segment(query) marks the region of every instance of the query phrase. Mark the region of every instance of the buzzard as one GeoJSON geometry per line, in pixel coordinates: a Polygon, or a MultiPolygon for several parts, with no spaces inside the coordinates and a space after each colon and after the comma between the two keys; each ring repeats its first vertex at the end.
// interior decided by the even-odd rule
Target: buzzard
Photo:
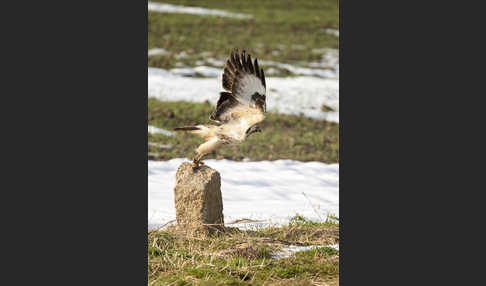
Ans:
{"type": "Polygon", "coordinates": [[[266,86],[264,72],[259,66],[256,58],[253,63],[251,57],[244,49],[241,54],[236,49],[231,52],[229,59],[226,62],[222,79],[222,83],[224,92],[220,92],[220,96],[215,109],[210,116],[210,120],[214,121],[218,125],[199,125],[176,128],[173,130],[180,131],[186,131],[190,133],[195,134],[203,138],[206,141],[196,149],[196,154],[193,160],[196,168],[202,164],[201,159],[207,154],[226,144],[237,145],[242,143],[247,137],[256,132],[262,132],[258,124],[264,120],[266,109],[266,86]]]}

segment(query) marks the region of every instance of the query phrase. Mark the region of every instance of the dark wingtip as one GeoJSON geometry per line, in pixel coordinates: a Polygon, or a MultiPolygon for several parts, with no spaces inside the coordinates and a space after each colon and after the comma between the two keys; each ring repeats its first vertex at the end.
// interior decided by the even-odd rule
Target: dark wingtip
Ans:
{"type": "Polygon", "coordinates": [[[251,56],[249,53],[247,56],[247,62],[249,70],[253,75],[254,72],[253,64],[252,61],[251,56]]]}
{"type": "Polygon", "coordinates": [[[254,62],[254,66],[255,74],[258,75],[256,76],[260,78],[261,77],[260,70],[259,68],[257,59],[255,58],[254,62]]]}
{"type": "Polygon", "coordinates": [[[261,76],[262,82],[264,87],[266,88],[265,77],[264,72],[262,67],[261,72],[261,76]]]}
{"type": "Polygon", "coordinates": [[[247,54],[247,51],[243,48],[241,54],[238,48],[234,48],[230,54],[230,58],[229,63],[233,65],[236,70],[235,73],[239,70],[255,74],[260,78],[264,86],[266,87],[265,78],[263,68],[260,68],[256,57],[253,62],[250,54],[247,54]]]}
{"type": "Polygon", "coordinates": [[[240,58],[240,56],[237,48],[236,51],[234,54],[234,58],[235,64],[236,64],[238,69],[242,69],[242,64],[240,58]]]}
{"type": "Polygon", "coordinates": [[[241,52],[241,57],[243,68],[244,71],[248,71],[248,66],[246,56],[246,50],[243,49],[242,54],[241,52]]]}

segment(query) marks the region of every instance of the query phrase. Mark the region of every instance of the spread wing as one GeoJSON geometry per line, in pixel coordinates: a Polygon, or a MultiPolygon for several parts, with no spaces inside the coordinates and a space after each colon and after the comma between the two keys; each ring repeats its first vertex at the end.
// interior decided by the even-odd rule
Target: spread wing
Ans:
{"type": "Polygon", "coordinates": [[[220,93],[220,97],[217,103],[216,109],[209,119],[223,123],[227,123],[230,121],[244,118],[246,123],[251,126],[263,120],[263,115],[266,111],[266,86],[264,72],[258,65],[257,59],[252,62],[251,56],[243,50],[240,57],[239,51],[236,48],[231,54],[225,65],[223,77],[223,87],[226,91],[220,93]]]}

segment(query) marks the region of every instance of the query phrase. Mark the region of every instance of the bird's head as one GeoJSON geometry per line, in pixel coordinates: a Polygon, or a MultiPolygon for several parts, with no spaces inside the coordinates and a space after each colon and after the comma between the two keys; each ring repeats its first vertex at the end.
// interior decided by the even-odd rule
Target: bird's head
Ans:
{"type": "Polygon", "coordinates": [[[259,125],[254,125],[250,127],[246,132],[246,137],[247,137],[256,132],[262,132],[261,127],[260,129],[259,125]]]}

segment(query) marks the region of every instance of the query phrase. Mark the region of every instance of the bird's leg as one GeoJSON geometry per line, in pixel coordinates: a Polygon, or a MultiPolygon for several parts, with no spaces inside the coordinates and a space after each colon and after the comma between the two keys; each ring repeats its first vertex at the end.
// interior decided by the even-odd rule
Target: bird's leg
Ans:
{"type": "Polygon", "coordinates": [[[199,158],[198,160],[196,155],[193,160],[193,162],[194,168],[200,167],[199,166],[199,162],[200,164],[199,158]]]}
{"type": "Polygon", "coordinates": [[[197,153],[195,157],[193,159],[194,168],[197,168],[204,164],[204,163],[200,161],[203,156],[202,154],[197,153]]]}
{"type": "Polygon", "coordinates": [[[193,159],[193,163],[194,167],[198,167],[199,161],[197,158],[197,154],[193,159]]]}

